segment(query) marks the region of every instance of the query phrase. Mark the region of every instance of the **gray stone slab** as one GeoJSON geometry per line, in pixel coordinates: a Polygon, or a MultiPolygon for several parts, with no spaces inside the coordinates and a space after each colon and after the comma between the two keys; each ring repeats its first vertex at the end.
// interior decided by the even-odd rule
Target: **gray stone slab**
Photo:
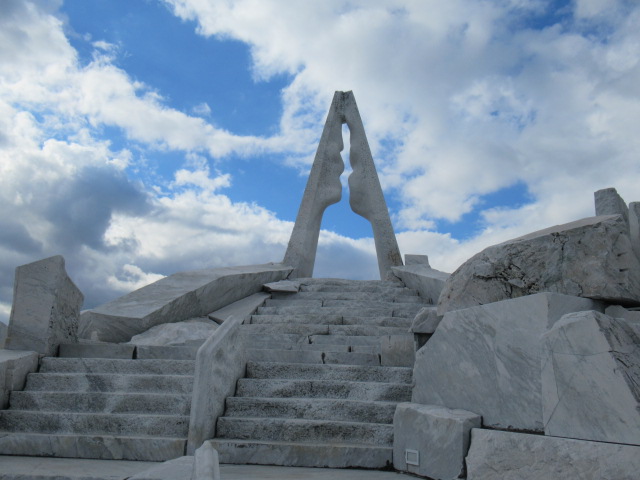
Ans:
{"type": "Polygon", "coordinates": [[[206,317],[200,317],[179,322],[157,325],[144,332],[132,337],[128,344],[143,346],[171,346],[200,345],[218,328],[218,323],[206,317]]]}
{"type": "Polygon", "coordinates": [[[208,314],[241,299],[260,291],[264,283],[281,279],[287,276],[292,269],[281,264],[267,264],[248,266],[221,268],[178,273],[165,278],[94,309],[83,312],[79,332],[80,337],[96,340],[112,342],[125,342],[130,340],[132,336],[141,333],[158,324],[175,322],[208,314]]]}
{"type": "Polygon", "coordinates": [[[377,381],[325,380],[303,379],[267,379],[245,378],[239,380],[238,385],[237,396],[256,397],[262,396],[292,398],[330,398],[369,401],[389,401],[398,402],[411,400],[411,385],[406,383],[394,383],[377,381]]]}
{"type": "Polygon", "coordinates": [[[246,374],[247,356],[241,327],[243,319],[232,316],[225,321],[215,333],[200,348],[197,353],[194,380],[192,403],[189,424],[188,447],[187,453],[192,454],[201,446],[203,442],[216,436],[216,421],[224,412],[226,398],[234,395],[237,381],[246,374]]]}
{"type": "Polygon", "coordinates": [[[429,262],[428,255],[416,254],[404,254],[405,262],[405,266],[412,265],[423,265],[430,266],[429,262]]]}
{"type": "Polygon", "coordinates": [[[607,188],[596,191],[594,194],[595,212],[596,216],[613,215],[622,215],[626,222],[628,223],[629,219],[629,210],[626,203],[617,192],[615,188],[607,188]]]}
{"type": "Polygon", "coordinates": [[[213,312],[209,313],[208,317],[212,320],[219,324],[231,317],[247,318],[253,314],[270,296],[268,293],[259,292],[232,303],[224,307],[213,312]]]}
{"type": "Polygon", "coordinates": [[[282,281],[268,283],[263,285],[263,289],[268,292],[291,293],[298,293],[300,286],[300,282],[289,280],[280,280],[282,281]]]}
{"type": "Polygon", "coordinates": [[[117,391],[124,392],[159,392],[170,391],[174,393],[191,393],[193,385],[193,377],[184,375],[140,375],[69,373],[51,374],[33,373],[28,375],[26,388],[30,390],[49,391],[101,392],[117,391]]]}
{"type": "Polygon", "coordinates": [[[640,469],[640,447],[634,446],[586,441],[500,431],[473,429],[470,450],[466,459],[468,471],[467,480],[565,480],[570,479],[593,480],[613,479],[618,480],[637,480],[640,469]]]}
{"type": "Polygon", "coordinates": [[[218,421],[216,438],[221,439],[256,440],[279,441],[305,443],[314,442],[345,443],[349,442],[383,446],[392,446],[393,436],[393,426],[388,424],[368,423],[276,418],[254,418],[220,417],[218,421]]]}
{"type": "Polygon", "coordinates": [[[38,353],[31,351],[9,350],[0,349],[0,410],[8,407],[10,392],[18,390],[22,390],[25,385],[28,373],[37,372],[39,357],[38,353]]]}
{"type": "Polygon", "coordinates": [[[613,318],[595,311],[566,314],[542,337],[542,385],[544,424],[545,435],[589,440],[640,445],[640,324],[636,324],[635,329],[623,318],[613,318]]]}
{"type": "Polygon", "coordinates": [[[187,440],[180,438],[137,436],[91,435],[63,434],[15,433],[8,435],[0,435],[0,455],[35,455],[43,457],[55,457],[88,458],[110,460],[162,461],[183,455],[187,440]]]}
{"type": "Polygon", "coordinates": [[[251,362],[247,363],[247,378],[286,378],[324,380],[348,380],[356,382],[378,382],[411,383],[412,372],[410,368],[404,367],[384,367],[349,365],[325,365],[303,364],[258,363],[251,362]]]}
{"type": "Polygon", "coordinates": [[[133,358],[135,350],[135,345],[99,343],[74,343],[72,344],[64,343],[60,345],[58,356],[68,358],[102,358],[125,359],[129,359],[133,358]]]}
{"type": "Polygon", "coordinates": [[[81,307],[84,299],[83,295],[66,273],[64,257],[58,255],[22,266],[16,267],[13,302],[5,345],[5,349],[34,351],[47,355],[56,355],[59,343],[76,342],[81,307]]]}
{"type": "MultiPolygon", "coordinates": [[[[301,469],[284,468],[273,472],[273,476],[262,476],[254,478],[279,480],[287,478],[294,478],[334,480],[342,477],[351,480],[372,480],[398,477],[395,473],[366,470],[353,470],[357,468],[376,469],[390,467],[392,460],[392,448],[379,446],[331,443],[332,444],[267,441],[213,439],[213,444],[220,455],[221,462],[245,464],[286,465],[298,465],[302,464],[316,468],[301,469]],[[344,471],[332,470],[336,468],[350,468],[344,471]]],[[[222,477],[228,479],[224,464],[221,469],[222,477]]],[[[246,480],[252,477],[236,477],[246,480]]]]}
{"type": "Polygon", "coordinates": [[[185,360],[195,360],[199,346],[171,346],[163,347],[165,346],[142,345],[136,347],[136,359],[162,359],[185,360]]]}
{"type": "Polygon", "coordinates": [[[437,302],[439,297],[450,274],[433,269],[427,264],[414,264],[402,266],[392,267],[393,274],[401,280],[406,286],[419,292],[420,296],[425,303],[434,304],[437,302]]]}
{"type": "Polygon", "coordinates": [[[453,410],[440,406],[400,403],[397,407],[394,418],[394,468],[425,477],[446,480],[458,479],[464,472],[464,460],[469,449],[471,429],[481,427],[481,416],[462,410],[453,410]],[[412,463],[407,463],[406,450],[410,450],[408,460],[412,463]]]}
{"type": "Polygon", "coordinates": [[[467,261],[451,275],[444,288],[438,303],[438,314],[442,315],[449,311],[547,291],[629,305],[640,305],[640,262],[633,251],[629,235],[628,225],[621,215],[592,217],[539,231],[487,248],[467,261]]]}
{"type": "Polygon", "coordinates": [[[147,359],[138,359],[134,360],[120,359],[85,358],[68,358],[46,357],[41,360],[40,373],[91,373],[95,374],[99,373],[151,375],[193,375],[194,366],[194,362],[189,360],[147,359]]]}
{"type": "Polygon", "coordinates": [[[542,431],[544,426],[542,413],[540,336],[566,313],[597,308],[597,302],[582,298],[550,293],[543,293],[450,312],[446,314],[431,338],[417,353],[414,374],[413,402],[473,411],[483,416],[484,426],[542,431]]]}

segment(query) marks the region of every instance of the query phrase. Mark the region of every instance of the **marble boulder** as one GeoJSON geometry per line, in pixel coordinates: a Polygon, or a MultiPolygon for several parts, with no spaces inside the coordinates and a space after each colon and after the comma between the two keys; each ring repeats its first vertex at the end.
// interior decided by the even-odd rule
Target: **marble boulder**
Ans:
{"type": "Polygon", "coordinates": [[[553,293],[541,293],[528,296],[450,312],[445,315],[431,338],[416,354],[412,402],[472,411],[482,416],[484,425],[498,428],[543,431],[541,380],[540,336],[566,313],[600,308],[597,301],[553,293]]]}
{"type": "Polygon", "coordinates": [[[56,356],[59,344],[77,342],[77,333],[81,307],[84,299],[83,295],[66,273],[64,257],[59,255],[16,267],[13,302],[5,345],[5,348],[13,350],[28,350],[51,356],[56,356]]]}
{"type": "Polygon", "coordinates": [[[566,314],[542,338],[542,382],[544,429],[547,435],[608,442],[640,445],[640,321],[615,318],[593,311],[566,314]]]}
{"type": "Polygon", "coordinates": [[[471,446],[466,460],[467,466],[467,480],[603,480],[636,480],[640,471],[640,447],[625,445],[595,442],[491,430],[473,429],[471,435],[471,446]]]}
{"type": "Polygon", "coordinates": [[[408,287],[418,291],[420,295],[428,303],[435,304],[438,300],[450,274],[431,268],[426,255],[406,255],[406,260],[407,264],[403,266],[397,266],[391,267],[392,274],[398,278],[408,287]]]}
{"type": "Polygon", "coordinates": [[[443,315],[449,311],[525,296],[544,291],[601,300],[628,305],[640,305],[640,263],[633,250],[629,235],[628,224],[621,215],[592,217],[539,231],[487,248],[467,261],[449,277],[438,301],[438,314],[443,315]]]}

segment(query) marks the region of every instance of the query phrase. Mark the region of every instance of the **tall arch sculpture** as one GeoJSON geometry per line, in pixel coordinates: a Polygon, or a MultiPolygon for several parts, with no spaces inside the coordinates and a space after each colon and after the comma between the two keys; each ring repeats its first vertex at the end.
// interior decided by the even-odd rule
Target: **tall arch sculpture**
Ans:
{"type": "Polygon", "coordinates": [[[323,214],[328,206],[340,201],[342,193],[340,176],[344,170],[344,162],[340,153],[344,148],[342,136],[342,125],[347,123],[350,133],[350,163],[353,171],[348,180],[350,197],[349,202],[353,211],[367,219],[371,223],[374,237],[381,280],[391,276],[391,267],[403,265],[398,246],[362,122],[353,93],[337,91],[334,95],[314,160],[283,263],[294,268],[291,277],[311,277],[313,273],[319,235],[323,214]]]}

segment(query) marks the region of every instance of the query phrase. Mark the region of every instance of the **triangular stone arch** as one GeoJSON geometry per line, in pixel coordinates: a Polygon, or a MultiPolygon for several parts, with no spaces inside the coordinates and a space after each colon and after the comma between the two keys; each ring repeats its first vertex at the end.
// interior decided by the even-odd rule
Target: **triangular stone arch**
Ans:
{"type": "Polygon", "coordinates": [[[336,91],[334,95],[291,236],[283,262],[295,269],[291,277],[312,277],[315,261],[319,234],[323,215],[327,207],[340,201],[342,193],[340,176],[344,170],[344,162],[340,153],[344,148],[342,136],[342,125],[347,123],[350,133],[350,163],[353,171],[349,178],[350,205],[353,211],[371,222],[374,237],[381,280],[392,276],[391,267],[403,265],[398,246],[362,122],[353,93],[336,91]]]}

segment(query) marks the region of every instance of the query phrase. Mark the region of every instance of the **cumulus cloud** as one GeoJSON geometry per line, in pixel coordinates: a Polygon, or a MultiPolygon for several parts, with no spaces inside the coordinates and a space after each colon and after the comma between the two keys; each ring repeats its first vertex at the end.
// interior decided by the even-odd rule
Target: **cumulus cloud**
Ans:
{"type": "MultiPolygon", "coordinates": [[[[258,82],[286,72],[292,80],[281,93],[283,108],[278,131],[269,137],[245,136],[216,127],[214,115],[204,101],[187,112],[177,110],[151,85],[141,83],[117,66],[118,46],[95,38],[93,60],[83,65],[66,36],[57,1],[4,0],[0,17],[0,256],[0,317],[9,310],[13,267],[61,252],[90,307],[174,271],[216,266],[280,261],[293,225],[256,203],[232,201],[233,175],[224,160],[276,152],[285,165],[307,170],[334,90],[354,90],[398,234],[402,252],[429,254],[433,267],[450,271],[485,246],[540,228],[593,214],[592,191],[614,185],[628,201],[633,201],[640,175],[637,159],[640,140],[635,132],[640,116],[640,5],[622,0],[576,0],[557,10],[556,2],[512,0],[495,1],[329,0],[320,2],[165,0],[179,20],[194,21],[199,35],[239,40],[251,46],[253,79],[258,82]],[[184,156],[169,176],[142,183],[131,173],[144,168],[144,157],[171,150],[184,156]],[[477,235],[461,240],[436,230],[440,221],[457,222],[472,212],[478,218],[477,235]],[[486,195],[521,184],[529,197],[518,205],[486,205],[486,195]],[[100,134],[104,128],[119,128],[132,143],[124,147],[114,146],[100,134]]],[[[375,278],[377,269],[372,239],[353,239],[323,230],[319,243],[317,275],[375,278]]]]}

